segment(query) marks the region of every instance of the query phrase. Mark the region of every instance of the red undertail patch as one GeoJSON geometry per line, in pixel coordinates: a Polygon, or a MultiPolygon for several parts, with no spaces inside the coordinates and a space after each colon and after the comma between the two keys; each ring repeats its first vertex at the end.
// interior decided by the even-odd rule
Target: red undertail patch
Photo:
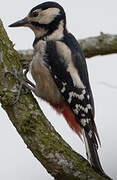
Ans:
{"type": "Polygon", "coordinates": [[[59,104],[57,104],[51,103],[51,105],[60,115],[62,113],[67,122],[72,129],[78,134],[82,141],[81,135],[82,133],[80,125],[79,125],[77,120],[74,114],[71,110],[69,106],[64,102],[63,102],[59,104]]]}

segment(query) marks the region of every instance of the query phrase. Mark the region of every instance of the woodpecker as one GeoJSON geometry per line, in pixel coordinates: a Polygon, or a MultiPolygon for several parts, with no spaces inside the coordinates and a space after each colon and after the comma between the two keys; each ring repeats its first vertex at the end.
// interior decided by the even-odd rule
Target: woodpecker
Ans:
{"type": "Polygon", "coordinates": [[[85,145],[86,149],[86,153],[89,161],[91,165],[100,175],[105,176],[105,174],[102,168],[97,151],[100,141],[94,119],[95,114],[93,97],[89,81],[87,67],[84,55],[77,40],[75,38],[67,29],[66,24],[66,17],[64,9],[57,3],[49,1],[41,4],[33,8],[25,18],[10,25],[10,27],[21,27],[19,26],[29,27],[33,31],[35,35],[35,39],[33,43],[34,53],[32,61],[30,67],[31,73],[36,85],[33,90],[38,97],[41,98],[50,104],[58,113],[63,115],[69,125],[79,136],[84,138],[85,145]]]}

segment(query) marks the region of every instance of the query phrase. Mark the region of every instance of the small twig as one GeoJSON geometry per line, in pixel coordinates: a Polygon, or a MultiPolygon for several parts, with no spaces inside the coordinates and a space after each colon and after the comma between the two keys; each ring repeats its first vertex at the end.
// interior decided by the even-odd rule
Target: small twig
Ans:
{"type": "Polygon", "coordinates": [[[105,82],[100,82],[100,84],[104,85],[110,88],[117,89],[117,86],[115,86],[105,82]]]}

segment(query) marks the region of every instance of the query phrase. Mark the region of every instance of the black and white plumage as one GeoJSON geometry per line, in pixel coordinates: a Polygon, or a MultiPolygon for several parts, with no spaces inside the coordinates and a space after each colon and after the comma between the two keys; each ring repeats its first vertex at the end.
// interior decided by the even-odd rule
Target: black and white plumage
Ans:
{"type": "Polygon", "coordinates": [[[94,120],[94,103],[91,89],[89,81],[86,62],[82,51],[77,41],[73,35],[67,31],[66,24],[66,18],[65,13],[63,9],[58,3],[52,2],[45,2],[33,8],[30,12],[26,18],[15,23],[10,25],[10,27],[16,27],[23,26],[30,27],[33,31],[35,35],[35,39],[33,44],[34,50],[34,54],[33,59],[30,66],[32,75],[36,83],[34,91],[36,95],[49,103],[58,113],[62,113],[69,125],[79,136],[83,135],[85,143],[87,155],[90,162],[93,168],[101,175],[105,175],[105,174],[101,166],[99,158],[97,153],[99,138],[94,120]]]}

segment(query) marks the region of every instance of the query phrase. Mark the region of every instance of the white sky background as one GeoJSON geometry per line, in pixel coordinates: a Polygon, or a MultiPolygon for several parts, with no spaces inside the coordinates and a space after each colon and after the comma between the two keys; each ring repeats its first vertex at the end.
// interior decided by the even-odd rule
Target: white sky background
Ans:
{"type": "MultiPolygon", "coordinates": [[[[117,87],[117,83],[116,79],[117,75],[117,55],[112,55],[108,56],[101,56],[92,58],[87,60],[88,68],[95,102],[96,110],[96,117],[95,119],[101,140],[102,146],[99,150],[100,158],[105,172],[109,175],[115,180],[117,179],[117,120],[117,88],[111,88],[101,83],[104,82],[112,85],[117,87]]],[[[1,107],[0,114],[1,114],[0,118],[1,122],[0,129],[0,135],[1,139],[0,144],[0,179],[5,180],[33,180],[51,180],[53,179],[40,164],[34,157],[31,152],[27,148],[23,141],[11,123],[8,119],[6,114],[1,107]]],[[[117,34],[117,1],[113,0],[109,1],[105,0],[57,0],[63,6],[65,10],[67,15],[67,19],[68,29],[74,34],[77,39],[99,35],[100,32],[108,33],[117,34]]],[[[8,34],[10,38],[15,44],[15,49],[27,49],[32,48],[32,44],[34,37],[33,33],[29,29],[25,28],[8,28],[8,25],[22,18],[27,15],[30,9],[35,6],[45,1],[29,0],[22,0],[18,1],[14,0],[9,1],[5,0],[1,2],[0,11],[0,17],[3,21],[8,34]]],[[[56,114],[47,104],[41,103],[41,104],[47,115],[48,119],[50,119],[52,123],[57,130],[62,136],[73,148],[75,150],[86,157],[85,154],[85,148],[83,144],[75,134],[70,129],[65,121],[61,116],[59,118],[56,114]]]]}

